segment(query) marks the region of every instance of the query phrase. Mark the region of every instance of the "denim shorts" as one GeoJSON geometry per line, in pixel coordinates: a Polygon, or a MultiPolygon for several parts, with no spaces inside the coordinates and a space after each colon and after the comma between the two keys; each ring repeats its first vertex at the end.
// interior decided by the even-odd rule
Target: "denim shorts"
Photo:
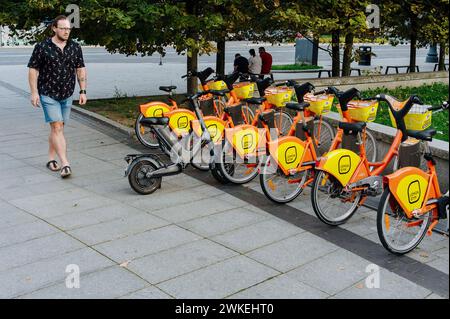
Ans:
{"type": "Polygon", "coordinates": [[[66,99],[58,101],[50,97],[44,95],[40,95],[40,100],[42,108],[44,112],[45,118],[46,123],[58,122],[62,122],[66,123],[69,119],[73,98],[72,96],[66,99]]]}

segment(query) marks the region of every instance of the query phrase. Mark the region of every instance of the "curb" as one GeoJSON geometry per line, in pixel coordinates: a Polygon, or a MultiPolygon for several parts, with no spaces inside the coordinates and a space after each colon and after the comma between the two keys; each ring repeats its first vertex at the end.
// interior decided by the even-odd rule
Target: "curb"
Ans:
{"type": "Polygon", "coordinates": [[[91,111],[89,111],[78,106],[72,105],[72,110],[76,113],[89,118],[95,121],[100,122],[118,131],[123,134],[125,134],[130,137],[134,137],[135,133],[133,129],[121,124],[109,119],[104,116],[98,114],[91,111]]]}

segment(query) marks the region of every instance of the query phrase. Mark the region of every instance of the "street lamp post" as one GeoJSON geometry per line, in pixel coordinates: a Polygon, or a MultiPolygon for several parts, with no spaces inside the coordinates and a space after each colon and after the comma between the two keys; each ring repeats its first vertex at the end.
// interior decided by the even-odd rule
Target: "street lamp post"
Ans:
{"type": "Polygon", "coordinates": [[[428,63],[438,63],[438,59],[437,46],[436,44],[431,44],[429,48],[429,50],[427,54],[425,62],[428,63]]]}

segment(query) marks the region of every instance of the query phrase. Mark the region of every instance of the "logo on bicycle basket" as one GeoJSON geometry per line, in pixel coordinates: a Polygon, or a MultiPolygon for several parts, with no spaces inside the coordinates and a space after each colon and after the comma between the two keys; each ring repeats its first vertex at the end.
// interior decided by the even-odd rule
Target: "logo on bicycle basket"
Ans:
{"type": "Polygon", "coordinates": [[[188,120],[187,116],[183,116],[179,118],[177,122],[177,125],[179,129],[184,129],[188,127],[188,120]]]}
{"type": "Polygon", "coordinates": [[[253,136],[250,132],[249,134],[247,134],[242,137],[241,144],[243,149],[246,150],[251,149],[249,148],[253,147],[253,136]]]}
{"type": "Polygon", "coordinates": [[[154,117],[162,117],[163,115],[163,109],[155,109],[155,110],[153,114],[154,117]]]}
{"type": "Polygon", "coordinates": [[[349,155],[343,155],[339,160],[338,164],[339,174],[346,174],[350,171],[351,167],[351,159],[349,155]]]}
{"type": "Polygon", "coordinates": [[[216,124],[212,124],[207,127],[207,128],[210,134],[211,138],[215,138],[218,133],[218,129],[216,124]]]}
{"type": "Polygon", "coordinates": [[[420,184],[418,180],[414,180],[416,181],[411,182],[408,187],[408,191],[407,191],[409,203],[412,204],[416,203],[420,198],[421,191],[420,188],[420,184]]]}
{"type": "Polygon", "coordinates": [[[294,146],[290,146],[292,147],[287,148],[285,152],[285,158],[286,164],[290,164],[295,162],[297,158],[297,148],[294,146]]]}

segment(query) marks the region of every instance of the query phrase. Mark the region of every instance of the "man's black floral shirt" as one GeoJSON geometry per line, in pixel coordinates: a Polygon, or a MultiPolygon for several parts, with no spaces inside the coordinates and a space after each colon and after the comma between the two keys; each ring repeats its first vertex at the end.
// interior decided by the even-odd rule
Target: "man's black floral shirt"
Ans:
{"type": "Polygon", "coordinates": [[[70,39],[62,51],[57,45],[52,42],[51,37],[47,39],[37,44],[34,49],[28,65],[29,68],[34,68],[39,71],[38,82],[38,91],[40,95],[45,95],[57,100],[63,100],[73,95],[75,87],[75,69],[85,67],[81,47],[81,46],[70,39]]]}

